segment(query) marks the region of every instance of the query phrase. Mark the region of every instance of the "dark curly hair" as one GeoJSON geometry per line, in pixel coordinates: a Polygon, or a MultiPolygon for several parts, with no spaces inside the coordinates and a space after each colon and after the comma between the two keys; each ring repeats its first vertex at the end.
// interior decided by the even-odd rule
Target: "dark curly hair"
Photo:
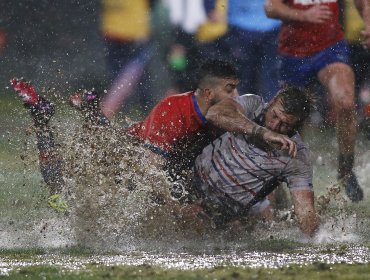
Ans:
{"type": "Polygon", "coordinates": [[[298,122],[296,125],[295,129],[301,128],[305,120],[307,119],[311,112],[316,106],[317,101],[315,96],[312,92],[307,89],[291,86],[285,86],[280,89],[276,95],[276,98],[281,98],[285,112],[298,118],[298,122]]]}
{"type": "Polygon", "coordinates": [[[197,81],[197,85],[200,89],[201,88],[207,83],[211,82],[214,78],[229,79],[233,79],[237,80],[239,79],[237,71],[233,64],[227,61],[215,59],[211,59],[213,60],[207,60],[201,64],[201,65],[198,70],[197,81]]]}

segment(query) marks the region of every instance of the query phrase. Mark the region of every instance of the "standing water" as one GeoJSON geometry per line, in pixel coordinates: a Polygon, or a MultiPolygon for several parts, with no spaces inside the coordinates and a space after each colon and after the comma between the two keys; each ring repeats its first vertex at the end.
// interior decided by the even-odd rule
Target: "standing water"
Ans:
{"type": "Polygon", "coordinates": [[[149,152],[125,137],[119,129],[105,129],[80,126],[82,122],[76,114],[65,110],[58,114],[53,122],[59,142],[58,149],[63,158],[65,187],[63,193],[70,207],[68,214],[55,212],[47,206],[48,191],[39,173],[35,139],[26,110],[11,110],[15,105],[1,104],[11,117],[2,118],[0,183],[1,189],[0,248],[9,250],[43,248],[48,253],[19,260],[5,257],[0,259],[0,275],[18,267],[53,263],[69,269],[80,269],[92,262],[109,266],[116,264],[138,265],[143,264],[157,265],[167,268],[194,269],[228,265],[242,267],[268,267],[273,268],[295,264],[310,264],[316,262],[331,263],[370,263],[368,231],[370,227],[367,184],[370,180],[370,155],[367,139],[359,139],[355,170],[365,191],[365,200],[357,204],[350,203],[336,183],[336,143],[333,130],[319,131],[308,127],[303,136],[311,148],[314,165],[314,182],[317,207],[321,217],[322,224],[315,238],[304,237],[299,230],[289,203],[275,212],[275,221],[270,225],[259,223],[242,230],[235,228],[221,230],[193,221],[184,221],[173,212],[181,206],[169,196],[170,184],[164,172],[156,167],[149,152]],[[91,250],[96,253],[90,257],[69,255],[76,247],[91,250]]]}

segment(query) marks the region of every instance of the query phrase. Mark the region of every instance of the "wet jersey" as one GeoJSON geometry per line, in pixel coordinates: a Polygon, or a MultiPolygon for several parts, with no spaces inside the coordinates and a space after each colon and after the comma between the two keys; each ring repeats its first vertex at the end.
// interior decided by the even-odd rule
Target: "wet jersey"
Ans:
{"type": "MultiPolygon", "coordinates": [[[[231,200],[235,202],[240,206],[248,206],[252,200],[267,182],[271,181],[276,178],[287,183],[289,189],[312,190],[312,165],[310,161],[309,152],[298,134],[295,134],[292,138],[297,144],[298,151],[295,158],[291,158],[286,150],[275,150],[268,152],[256,146],[248,136],[240,134],[234,134],[227,132],[207,146],[195,161],[195,169],[196,175],[199,181],[201,190],[206,193],[208,198],[218,203],[221,201],[231,200]]],[[[244,95],[236,98],[245,111],[245,115],[250,119],[256,119],[261,113],[265,106],[261,97],[253,95],[244,95]]]]}
{"type": "Polygon", "coordinates": [[[282,26],[279,37],[279,52],[282,54],[297,56],[308,56],[318,52],[343,39],[344,35],[342,28],[339,21],[339,7],[338,0],[288,0],[284,2],[292,8],[296,9],[305,10],[310,8],[314,5],[324,5],[329,7],[332,13],[331,18],[323,23],[318,24],[314,23],[295,21],[285,21],[282,26]]]}
{"type": "Polygon", "coordinates": [[[128,133],[145,142],[149,148],[153,149],[157,152],[170,153],[173,149],[173,144],[185,138],[193,135],[200,131],[200,130],[207,121],[201,112],[198,105],[193,92],[188,92],[186,93],[170,96],[160,101],[143,121],[133,125],[128,128],[128,133]]]}

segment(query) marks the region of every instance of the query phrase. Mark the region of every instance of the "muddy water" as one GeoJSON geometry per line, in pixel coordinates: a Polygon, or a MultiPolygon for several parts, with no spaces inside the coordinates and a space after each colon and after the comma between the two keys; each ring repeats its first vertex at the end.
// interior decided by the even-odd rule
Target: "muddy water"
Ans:
{"type": "MultiPolygon", "coordinates": [[[[124,138],[119,130],[107,130],[103,132],[98,128],[84,128],[77,129],[63,137],[59,148],[64,161],[64,174],[65,188],[63,193],[70,205],[69,215],[54,212],[44,206],[45,193],[34,193],[25,191],[20,197],[25,202],[33,196],[37,196],[38,203],[33,204],[31,209],[21,210],[21,202],[16,202],[10,206],[14,213],[18,211],[25,215],[3,215],[0,221],[0,248],[11,249],[46,248],[51,250],[79,246],[95,250],[96,254],[92,257],[73,257],[66,254],[48,254],[40,256],[36,255],[21,261],[8,258],[0,258],[0,271],[4,274],[17,267],[36,264],[57,264],[70,269],[83,268],[86,264],[94,262],[105,265],[120,264],[149,264],[187,269],[212,267],[222,265],[230,265],[252,267],[278,267],[291,264],[307,264],[317,261],[329,263],[369,263],[369,246],[370,210],[368,204],[370,175],[369,152],[366,142],[360,143],[356,165],[356,171],[360,182],[365,188],[365,201],[355,205],[349,202],[335,184],[335,152],[335,148],[322,147],[322,143],[329,142],[324,138],[319,144],[311,140],[315,168],[315,185],[317,192],[317,203],[322,219],[322,225],[317,235],[312,239],[302,237],[289,207],[276,212],[276,220],[272,225],[256,224],[253,229],[215,231],[212,227],[201,227],[197,224],[182,221],[171,211],[179,205],[169,198],[168,191],[170,185],[164,172],[156,167],[158,159],[154,158],[138,145],[133,145],[130,139],[124,138]],[[114,253],[114,256],[104,256],[102,252],[114,253]],[[160,201],[152,198],[160,197],[160,201]]],[[[37,163],[31,158],[26,157],[22,176],[37,176],[37,163]]],[[[31,149],[35,144],[32,139],[22,149],[31,149]]]]}

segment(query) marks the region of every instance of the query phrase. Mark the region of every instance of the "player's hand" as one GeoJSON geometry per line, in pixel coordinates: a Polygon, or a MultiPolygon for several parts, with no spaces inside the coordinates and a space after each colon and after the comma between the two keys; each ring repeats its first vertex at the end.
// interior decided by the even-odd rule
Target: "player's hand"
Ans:
{"type": "Polygon", "coordinates": [[[286,150],[288,150],[289,155],[294,158],[296,156],[297,150],[297,146],[295,142],[286,135],[280,134],[267,129],[265,129],[262,134],[262,138],[264,142],[265,142],[271,147],[275,149],[286,150]]]}
{"type": "Polygon", "coordinates": [[[307,22],[316,23],[323,23],[331,18],[332,14],[332,13],[328,6],[322,5],[314,5],[314,6],[308,9],[303,12],[303,20],[307,22]]]}

